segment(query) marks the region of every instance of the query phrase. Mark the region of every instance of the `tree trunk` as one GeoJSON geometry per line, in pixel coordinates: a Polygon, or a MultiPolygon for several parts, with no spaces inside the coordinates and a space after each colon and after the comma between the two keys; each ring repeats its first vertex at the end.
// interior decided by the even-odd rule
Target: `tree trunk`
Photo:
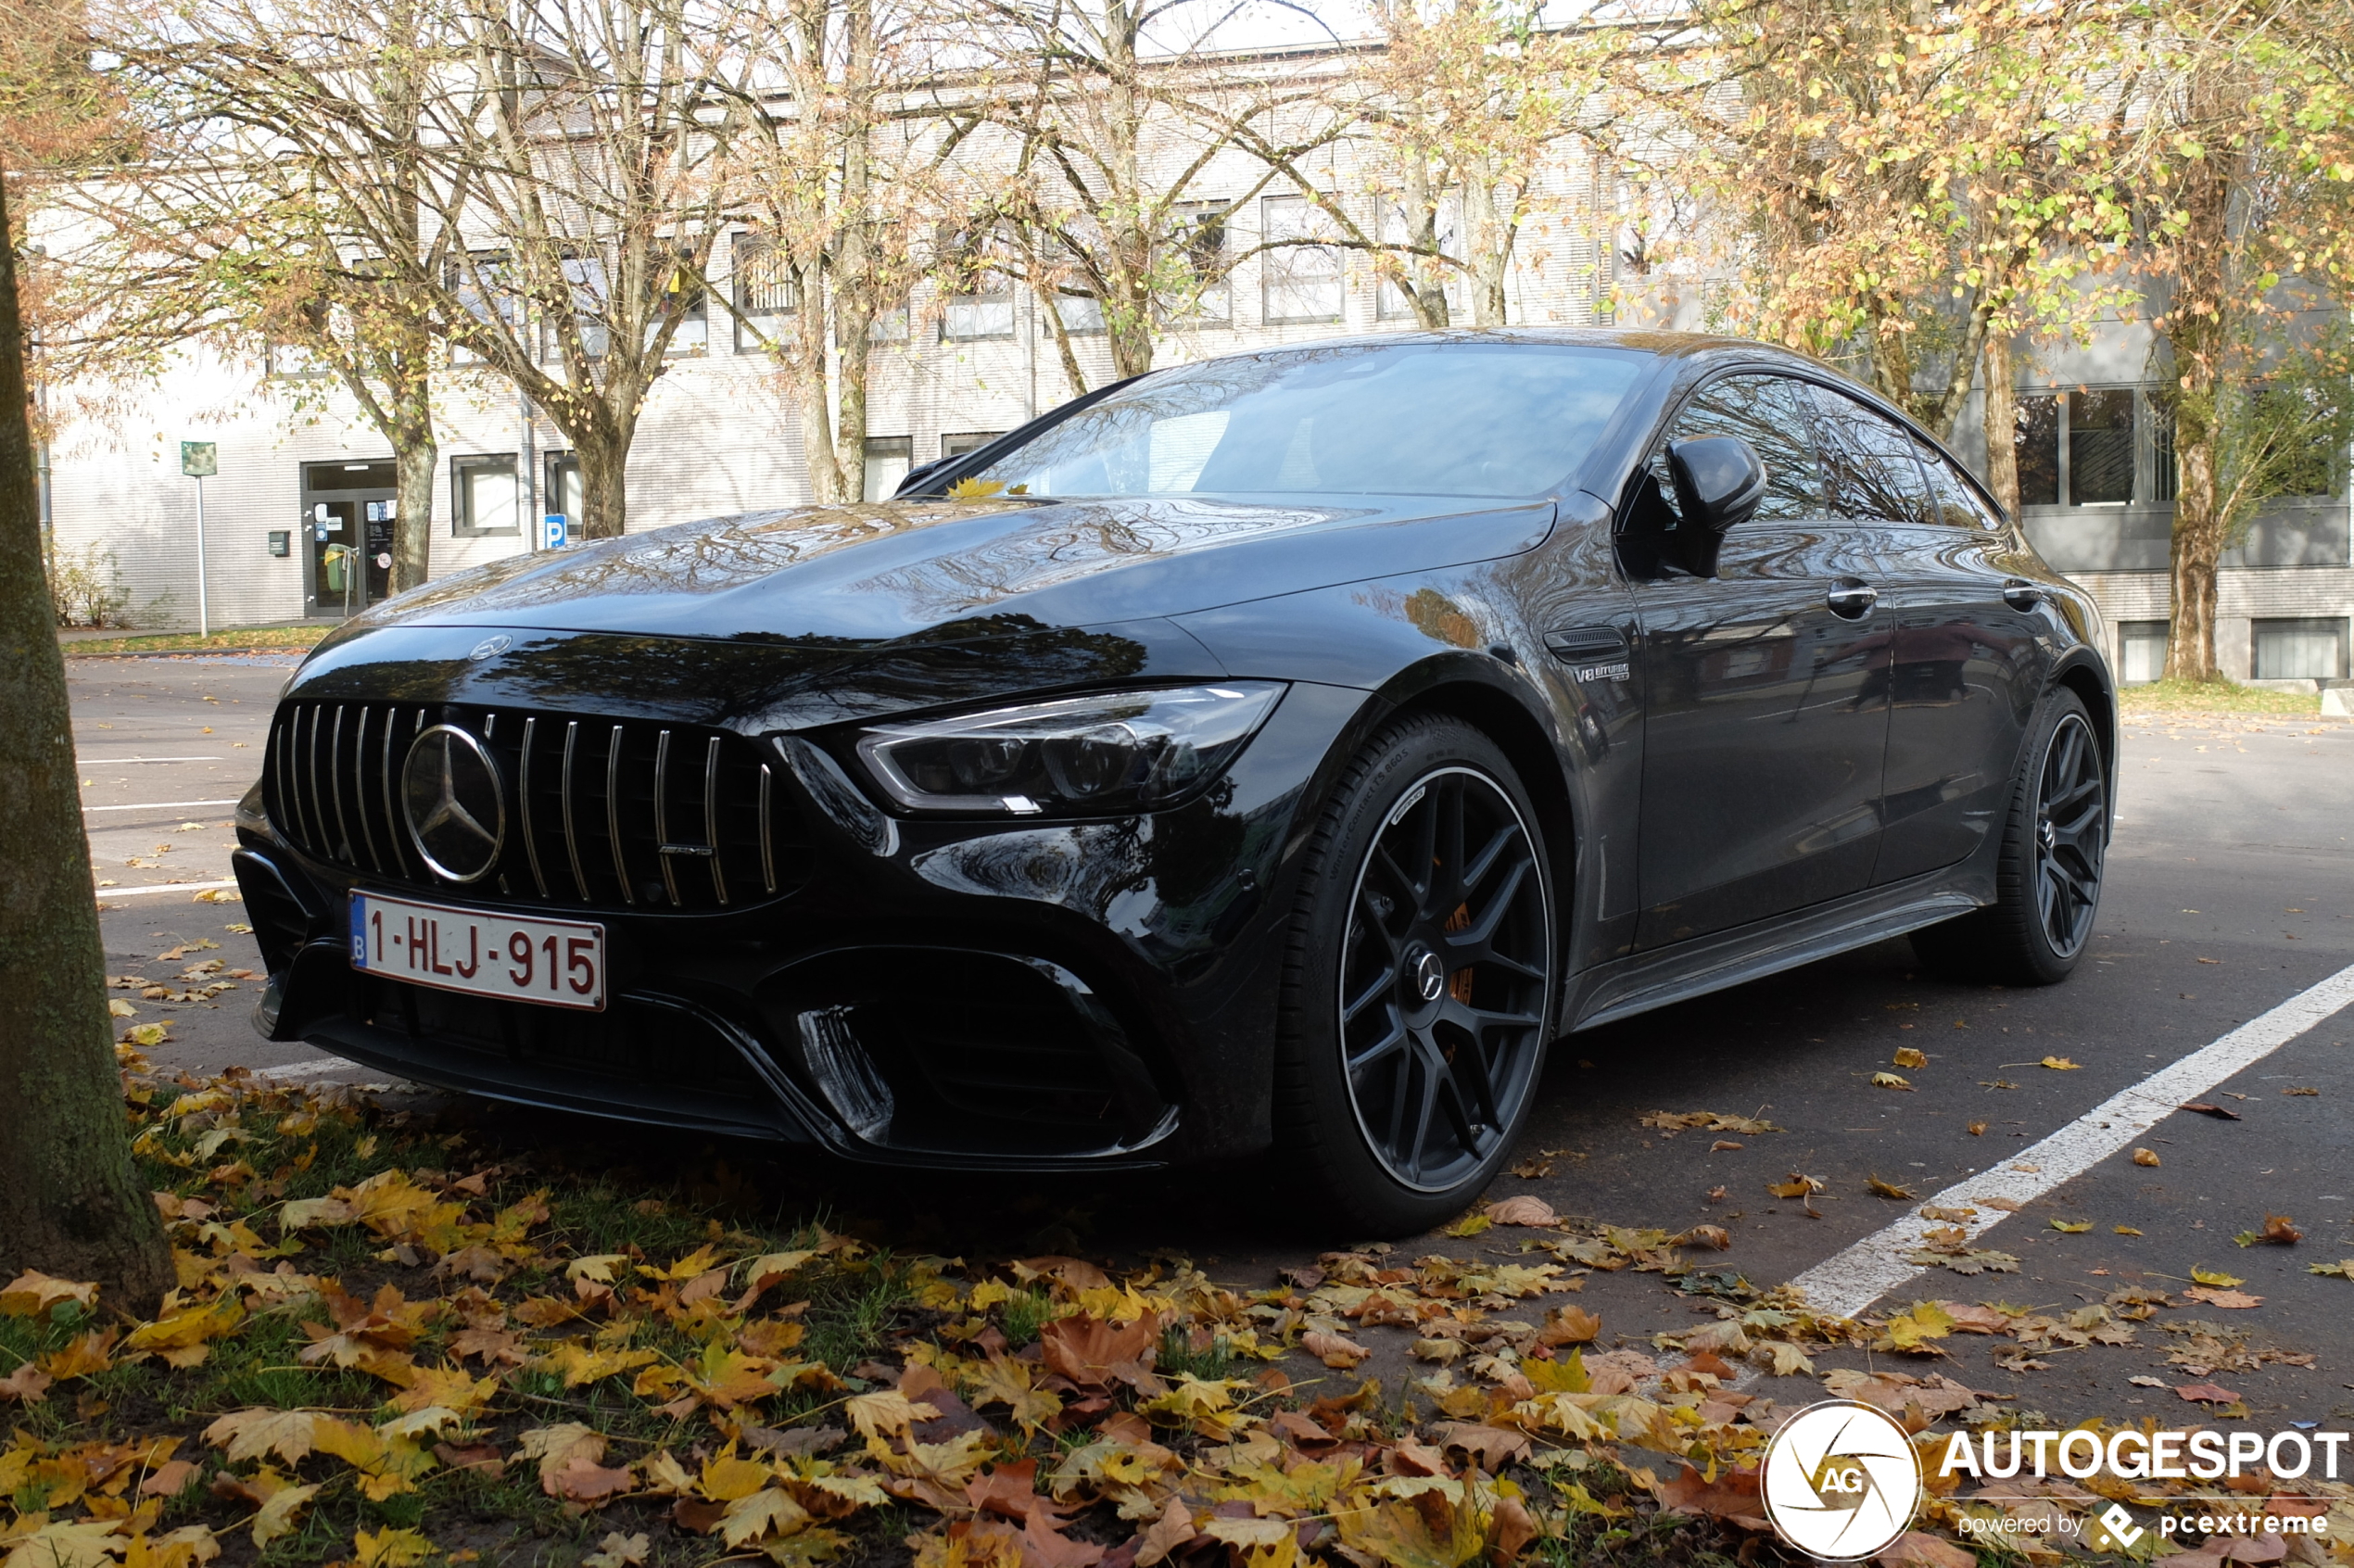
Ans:
{"type": "Polygon", "coordinates": [[[108,1304],[146,1316],[174,1282],[173,1265],[152,1199],[133,1171],[106,999],[103,955],[78,790],[69,704],[44,572],[19,310],[4,191],[0,189],[0,729],[12,742],[0,750],[0,793],[11,805],[0,823],[0,1278],[29,1269],[103,1285],[108,1304]]]}
{"type": "Polygon", "coordinates": [[[2012,518],[2020,514],[2016,447],[2016,394],[2011,359],[2011,338],[2006,332],[1996,330],[1989,332],[1984,345],[1982,426],[1986,449],[1986,481],[1996,500],[2012,518]]]}
{"type": "Polygon", "coordinates": [[[584,431],[571,431],[580,469],[582,501],[582,536],[588,538],[620,537],[625,530],[626,512],[626,479],[629,441],[600,435],[584,438],[584,431]]]}
{"type": "Polygon", "coordinates": [[[423,411],[423,421],[404,419],[394,438],[397,493],[394,524],[392,590],[396,595],[429,581],[434,499],[439,451],[432,431],[429,404],[423,411]]]}
{"type": "MultiPolygon", "coordinates": [[[[2215,649],[2218,598],[2218,570],[2224,541],[2216,482],[2213,420],[2206,416],[2194,422],[2200,437],[2180,444],[2181,477],[2170,558],[2170,619],[2165,678],[2212,682],[2221,678],[2215,649]]],[[[2212,387],[2206,392],[2206,407],[2212,410],[2212,387]]]]}
{"type": "MultiPolygon", "coordinates": [[[[2235,157],[2213,146],[2207,157],[2184,160],[2181,206],[2185,222],[2171,245],[2173,294],[2163,317],[2177,381],[2172,401],[2180,478],[2170,554],[2170,619],[2165,677],[2211,682],[2221,678],[2215,647],[2218,575],[2225,531],[2219,493],[2219,399],[2231,330],[2228,269],[2231,198],[2237,168],[2235,157]]],[[[2193,86],[2192,122],[2210,126],[2223,120],[2220,83],[2208,65],[2193,86]]]]}

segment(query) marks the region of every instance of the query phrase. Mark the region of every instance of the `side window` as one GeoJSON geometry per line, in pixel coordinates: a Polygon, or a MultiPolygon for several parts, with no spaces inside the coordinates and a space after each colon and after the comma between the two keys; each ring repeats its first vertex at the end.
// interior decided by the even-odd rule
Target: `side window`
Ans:
{"type": "Polygon", "coordinates": [[[1715,436],[1735,436],[1748,442],[1765,466],[1769,485],[1754,516],[1762,521],[1787,521],[1824,515],[1819,460],[1803,404],[1803,385],[1781,377],[1763,374],[1735,374],[1706,384],[1679,411],[1652,462],[1663,498],[1672,510],[1675,493],[1665,462],[1665,446],[1672,442],[1715,436]]]}
{"type": "Polygon", "coordinates": [[[1817,409],[1829,500],[1834,514],[1859,520],[1912,523],[1935,522],[1910,433],[1866,406],[1827,387],[1809,386],[1817,409]]]}
{"type": "Polygon", "coordinates": [[[1946,457],[1932,449],[1917,443],[1917,453],[1928,483],[1933,514],[1946,526],[1987,530],[1999,526],[1999,517],[1946,457]]]}

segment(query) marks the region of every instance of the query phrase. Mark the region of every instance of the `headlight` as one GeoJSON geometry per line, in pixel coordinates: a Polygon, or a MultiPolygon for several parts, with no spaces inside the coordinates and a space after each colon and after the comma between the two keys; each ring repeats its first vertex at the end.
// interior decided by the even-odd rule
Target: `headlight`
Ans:
{"type": "Polygon", "coordinates": [[[911,811],[951,814],[1097,816],[1157,809],[1176,803],[1209,782],[1234,758],[1275,706],[1285,687],[1279,683],[1236,682],[1187,688],[1109,692],[938,719],[875,727],[859,732],[855,748],[867,771],[894,802],[911,811]]]}

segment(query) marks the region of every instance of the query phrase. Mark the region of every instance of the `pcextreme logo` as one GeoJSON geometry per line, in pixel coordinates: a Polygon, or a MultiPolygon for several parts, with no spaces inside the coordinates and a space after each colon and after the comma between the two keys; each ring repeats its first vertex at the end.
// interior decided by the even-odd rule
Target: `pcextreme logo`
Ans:
{"type": "Polygon", "coordinates": [[[1768,1519],[1786,1543],[1821,1561],[1850,1562],[1873,1557],[1896,1540],[1911,1525],[1923,1489],[1920,1464],[1906,1431],[1891,1416],[1870,1405],[1834,1399],[1805,1408],[1778,1429],[1768,1447],[1760,1481],[1768,1519]]]}

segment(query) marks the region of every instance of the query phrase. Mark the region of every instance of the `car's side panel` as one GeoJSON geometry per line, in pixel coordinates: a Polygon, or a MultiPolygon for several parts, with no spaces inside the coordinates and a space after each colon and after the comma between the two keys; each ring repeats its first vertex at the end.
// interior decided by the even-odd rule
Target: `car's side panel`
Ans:
{"type": "Polygon", "coordinates": [[[1883,605],[1892,603],[1897,627],[1887,762],[1887,819],[1874,884],[1892,883],[1964,859],[1999,823],[2008,803],[2019,756],[2046,683],[2051,663],[2040,601],[2015,608],[2003,598],[2002,537],[1989,530],[1904,525],[1888,529],[1883,605]]]}

